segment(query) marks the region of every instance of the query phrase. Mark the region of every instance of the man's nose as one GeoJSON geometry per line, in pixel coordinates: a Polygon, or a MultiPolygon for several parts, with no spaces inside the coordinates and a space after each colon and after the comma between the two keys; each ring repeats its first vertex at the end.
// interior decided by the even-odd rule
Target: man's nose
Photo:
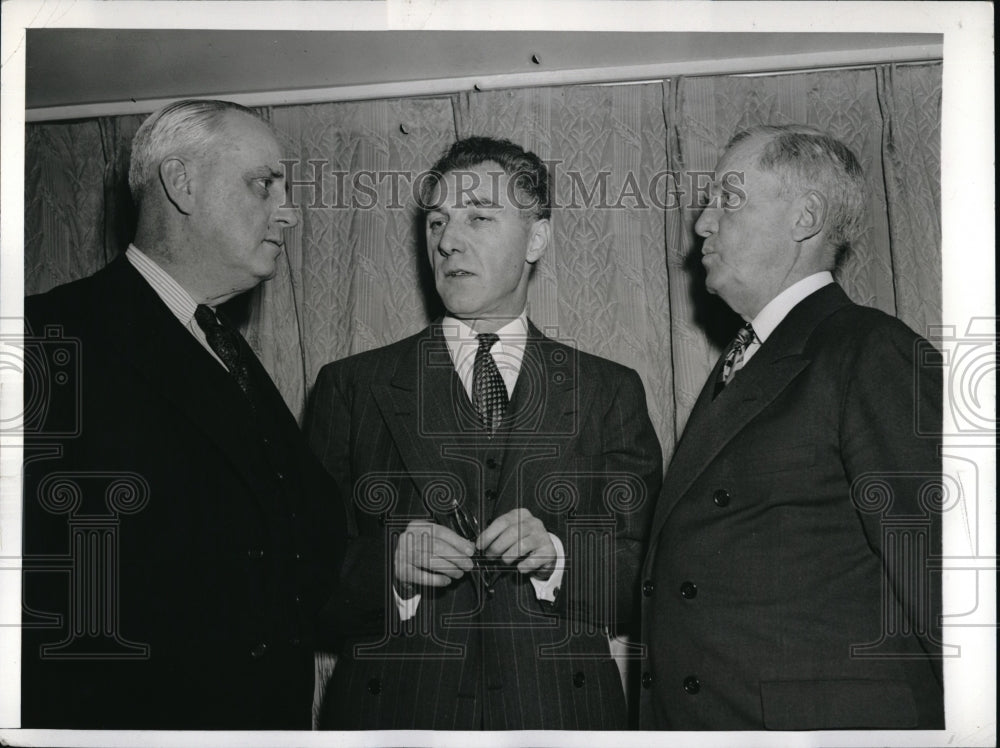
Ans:
{"type": "Polygon", "coordinates": [[[449,221],[444,228],[437,246],[438,252],[443,256],[448,256],[456,252],[464,251],[465,243],[460,230],[454,221],[449,221]]]}
{"type": "Polygon", "coordinates": [[[704,208],[695,225],[695,232],[702,237],[707,237],[716,232],[718,218],[716,213],[718,209],[709,206],[704,208]]]}
{"type": "Polygon", "coordinates": [[[277,210],[274,221],[282,226],[282,228],[292,228],[297,225],[299,221],[298,210],[290,206],[280,206],[277,210]]]}

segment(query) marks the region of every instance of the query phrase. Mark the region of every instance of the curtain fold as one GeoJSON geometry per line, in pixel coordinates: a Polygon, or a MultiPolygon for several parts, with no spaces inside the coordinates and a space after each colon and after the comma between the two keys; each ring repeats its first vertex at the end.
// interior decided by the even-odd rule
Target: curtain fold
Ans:
{"type": "MultiPolygon", "coordinates": [[[[755,124],[801,122],[816,125],[848,143],[861,160],[869,183],[868,228],[837,275],[852,299],[897,315],[920,332],[940,322],[941,279],[940,146],[941,63],[747,77],[715,76],[630,85],[576,86],[465,93],[442,97],[270,107],[261,112],[274,125],[289,156],[290,198],[299,211],[299,224],[290,231],[276,278],[249,294],[245,332],[295,414],[300,417],[320,365],[397,340],[420,329],[441,311],[427,269],[422,227],[413,194],[421,176],[456,138],[474,134],[508,137],[547,160],[554,179],[553,243],[536,268],[529,294],[530,316],[547,333],[637,369],[645,383],[650,412],[668,458],[711,365],[738,322],[725,306],[705,291],[694,226],[698,194],[727,140],[739,130],[755,124]]],[[[25,289],[37,293],[96,271],[126,246],[135,224],[126,185],[129,144],[142,116],[26,125],[25,218],[25,289]]]]}
{"type": "Polygon", "coordinates": [[[651,418],[662,441],[673,448],[673,402],[667,267],[664,261],[664,211],[654,203],[650,191],[656,175],[666,170],[665,137],[660,83],[622,86],[578,86],[483,92],[462,99],[460,136],[483,135],[508,138],[539,155],[548,164],[553,185],[553,240],[544,257],[537,263],[529,294],[529,315],[543,331],[588,352],[616,360],[636,369],[644,381],[651,418]]]}
{"type": "Polygon", "coordinates": [[[421,329],[436,313],[423,264],[422,226],[418,226],[414,190],[421,174],[454,139],[452,108],[447,98],[387,100],[274,108],[270,117],[290,158],[291,200],[297,206],[300,222],[287,236],[286,262],[276,279],[262,287],[254,318],[261,334],[259,350],[273,352],[264,359],[297,417],[301,415],[308,388],[324,363],[398,340],[421,329]]]}
{"type": "Polygon", "coordinates": [[[941,76],[932,74],[938,66],[914,66],[882,65],[875,68],[878,98],[883,122],[881,149],[883,163],[892,274],[898,316],[923,335],[928,336],[930,328],[941,325],[941,213],[940,204],[941,76]]]}

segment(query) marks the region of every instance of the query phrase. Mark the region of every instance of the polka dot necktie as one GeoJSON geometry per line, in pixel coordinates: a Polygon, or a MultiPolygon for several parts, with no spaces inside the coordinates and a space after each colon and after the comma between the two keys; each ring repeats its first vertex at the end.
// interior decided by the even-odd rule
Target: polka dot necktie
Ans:
{"type": "Polygon", "coordinates": [[[750,323],[746,323],[739,331],[729,346],[726,352],[722,369],[716,382],[715,391],[716,395],[730,382],[742,363],[746,349],[754,341],[755,333],[750,323]]]}
{"type": "Polygon", "coordinates": [[[240,388],[250,401],[251,405],[255,404],[253,386],[244,351],[250,349],[237,330],[220,318],[213,309],[205,305],[198,305],[195,312],[195,320],[204,332],[209,345],[226,367],[240,388]]]}
{"type": "Polygon", "coordinates": [[[472,389],[472,397],[473,405],[488,433],[492,436],[499,426],[509,401],[505,384],[490,350],[499,339],[496,333],[481,333],[476,336],[479,343],[474,362],[472,389]]]}

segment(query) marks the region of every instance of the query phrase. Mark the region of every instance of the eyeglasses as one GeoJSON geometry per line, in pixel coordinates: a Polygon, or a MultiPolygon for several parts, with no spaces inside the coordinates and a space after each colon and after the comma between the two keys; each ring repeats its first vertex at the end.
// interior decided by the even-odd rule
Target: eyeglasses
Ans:
{"type": "MultiPolygon", "coordinates": [[[[455,531],[464,538],[474,543],[480,534],[480,525],[476,516],[467,512],[463,506],[454,498],[450,507],[449,516],[455,531]]],[[[480,586],[488,590],[492,587],[500,573],[506,568],[501,558],[489,559],[480,552],[476,552],[473,557],[475,566],[472,573],[479,581],[480,586]]]]}

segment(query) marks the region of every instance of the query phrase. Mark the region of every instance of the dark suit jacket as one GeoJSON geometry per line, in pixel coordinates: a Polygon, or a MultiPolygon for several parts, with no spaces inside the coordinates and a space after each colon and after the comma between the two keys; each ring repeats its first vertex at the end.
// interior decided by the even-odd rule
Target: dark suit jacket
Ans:
{"type": "Polygon", "coordinates": [[[941,423],[941,381],[928,366],[914,366],[934,350],[901,322],[878,311],[855,305],[833,284],[814,293],[797,305],[722,393],[712,400],[717,365],[695,406],[665,477],[644,569],[643,638],[651,657],[644,667],[639,716],[644,729],[823,729],[943,727],[940,651],[940,572],[928,572],[927,557],[940,554],[940,515],[933,503],[941,472],[937,438],[919,435],[918,426],[931,430],[941,423]]]}
{"type": "Polygon", "coordinates": [[[621,729],[626,726],[623,692],[604,629],[626,624],[630,620],[642,544],[661,475],[661,452],[647,413],[642,383],[634,371],[545,338],[532,325],[521,371],[503,424],[493,440],[485,437],[453,366],[439,327],[434,327],[389,346],[327,365],[318,376],[306,428],[311,444],[330,472],[342,479],[349,492],[355,531],[371,545],[366,559],[345,573],[379,607],[341,654],[326,696],[325,727],[345,729],[621,729]],[[415,618],[401,623],[390,589],[394,539],[412,518],[427,518],[449,526],[443,509],[452,495],[479,515],[481,528],[512,508],[526,507],[565,543],[567,570],[555,604],[540,603],[528,578],[508,570],[486,593],[469,574],[445,588],[425,589],[415,618]]]}
{"type": "Polygon", "coordinates": [[[314,688],[313,637],[316,613],[332,591],[343,548],[345,515],[335,486],[309,451],[290,413],[256,359],[253,368],[261,401],[256,419],[231,376],[183,327],[123,256],[95,275],[26,300],[29,360],[35,363],[24,381],[34,435],[26,440],[24,536],[25,544],[22,716],[24,727],[308,729],[314,688]]]}

